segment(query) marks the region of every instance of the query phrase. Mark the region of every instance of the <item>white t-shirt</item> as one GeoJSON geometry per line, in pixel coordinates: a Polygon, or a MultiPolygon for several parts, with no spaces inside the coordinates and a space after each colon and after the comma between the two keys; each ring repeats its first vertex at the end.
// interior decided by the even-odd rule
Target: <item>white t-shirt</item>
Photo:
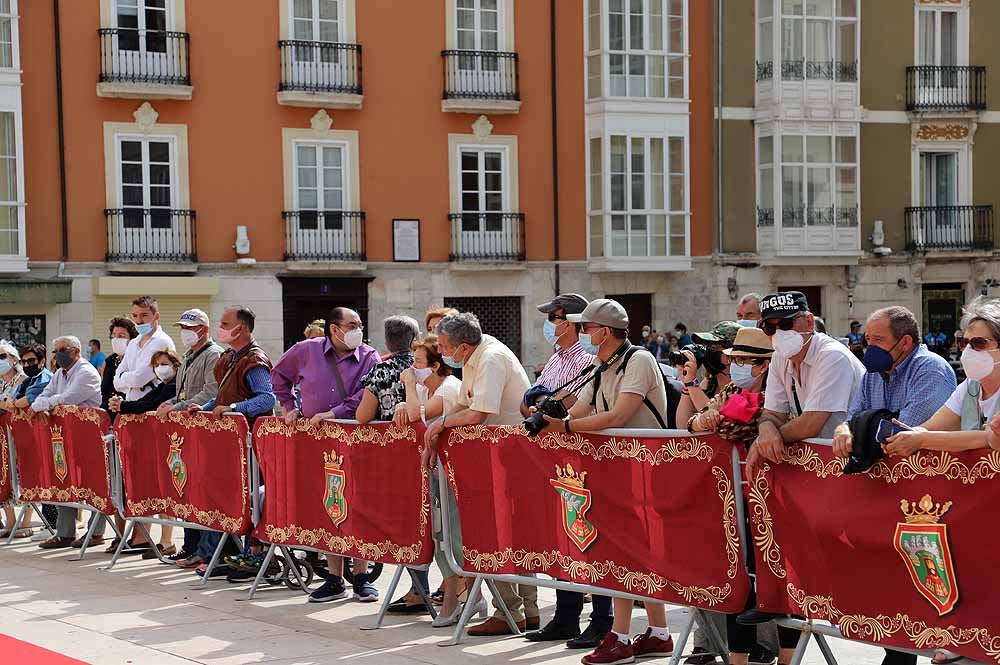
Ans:
{"type": "MultiPolygon", "coordinates": [[[[962,404],[968,388],[968,380],[964,380],[957,388],[948,399],[945,405],[950,411],[961,417],[962,408],[962,404]]],[[[988,422],[997,411],[997,407],[1000,402],[1000,389],[989,398],[985,400],[979,399],[979,406],[984,418],[988,422]]]]}
{"type": "Polygon", "coordinates": [[[141,336],[133,339],[129,342],[122,360],[117,369],[114,379],[114,385],[116,389],[125,394],[126,401],[133,401],[137,400],[150,391],[156,383],[156,376],[150,361],[154,353],[161,350],[175,351],[175,346],[173,341],[160,325],[155,330],[144,345],[140,346],[141,336]]]}
{"type": "MultiPolygon", "coordinates": [[[[454,410],[457,401],[461,390],[461,381],[454,376],[450,375],[444,379],[435,392],[433,396],[442,398],[444,403],[443,412],[446,415],[454,410]]],[[[426,403],[426,399],[422,399],[422,403],[426,403]]]]}

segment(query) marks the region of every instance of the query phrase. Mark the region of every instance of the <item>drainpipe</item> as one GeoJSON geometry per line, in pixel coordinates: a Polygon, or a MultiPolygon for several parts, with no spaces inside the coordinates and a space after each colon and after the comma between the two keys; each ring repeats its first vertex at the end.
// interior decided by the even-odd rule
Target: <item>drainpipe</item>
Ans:
{"type": "Polygon", "coordinates": [[[559,223],[560,217],[559,194],[558,126],[557,103],[557,89],[556,85],[557,75],[556,67],[557,63],[556,38],[556,0],[550,0],[549,4],[550,22],[550,62],[551,78],[550,76],[552,147],[553,215],[554,259],[554,288],[556,296],[561,292],[560,279],[560,234],[559,223]]]}
{"type": "Polygon", "coordinates": [[[719,254],[723,254],[723,215],[724,211],[723,194],[723,110],[724,106],[723,91],[723,58],[724,52],[722,35],[723,27],[723,0],[717,0],[716,7],[717,72],[716,95],[717,99],[716,138],[717,153],[716,166],[716,203],[717,209],[716,250],[719,254]]]}
{"type": "Polygon", "coordinates": [[[55,71],[57,102],[57,117],[61,215],[61,233],[62,247],[60,263],[60,274],[68,258],[68,219],[66,181],[66,155],[63,100],[62,66],[61,55],[61,34],[59,0],[53,0],[55,55],[55,71]]]}

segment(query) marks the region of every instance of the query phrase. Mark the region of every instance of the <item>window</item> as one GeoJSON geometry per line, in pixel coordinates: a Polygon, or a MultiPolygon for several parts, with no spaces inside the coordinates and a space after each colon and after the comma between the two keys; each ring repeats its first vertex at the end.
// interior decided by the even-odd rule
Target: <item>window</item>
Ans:
{"type": "Polygon", "coordinates": [[[685,53],[686,49],[685,0],[606,0],[607,12],[607,32],[606,55],[602,54],[602,18],[600,14],[601,0],[590,0],[588,5],[587,54],[587,98],[598,98],[604,88],[609,96],[625,97],[681,99],[685,97],[685,53]],[[603,71],[608,71],[607,86],[603,85],[603,71]]]}
{"type": "Polygon", "coordinates": [[[921,152],[919,156],[920,180],[920,205],[928,207],[949,207],[958,205],[958,154],[954,152],[921,152]]]}
{"type": "Polygon", "coordinates": [[[758,141],[758,226],[773,226],[774,197],[774,136],[761,136],[758,141]]]}
{"type": "Polygon", "coordinates": [[[343,226],[342,211],[350,209],[345,184],[345,162],[346,148],[343,144],[325,143],[313,144],[295,143],[295,208],[298,214],[298,225],[301,230],[316,230],[321,227],[327,230],[340,230],[343,226]]]}
{"type": "Polygon", "coordinates": [[[16,15],[16,8],[12,6],[11,0],[0,0],[0,68],[12,68],[15,66],[14,61],[14,35],[16,15]]]}
{"type": "MultiPolygon", "coordinates": [[[[786,135],[781,136],[781,220],[784,227],[820,226],[826,225],[853,226],[857,224],[857,140],[856,136],[786,135]]],[[[766,209],[774,206],[769,192],[773,192],[773,137],[761,137],[759,141],[758,168],[760,187],[758,196],[759,208],[766,209]]]]}
{"type": "Polygon", "coordinates": [[[15,118],[14,112],[0,112],[0,255],[21,255],[21,242],[19,224],[20,208],[19,203],[18,164],[15,118]]]}
{"type": "Polygon", "coordinates": [[[680,137],[657,137],[613,135],[606,140],[595,138],[590,139],[590,238],[591,256],[630,257],[687,256],[687,229],[685,163],[685,140],[680,137]],[[604,182],[608,183],[609,198],[604,200],[604,182]],[[606,155],[608,177],[605,182],[603,164],[606,155]]]}
{"type": "Polygon", "coordinates": [[[520,357],[522,349],[521,327],[522,317],[522,298],[517,296],[497,296],[493,297],[445,297],[444,307],[452,307],[464,312],[470,312],[476,315],[480,322],[483,332],[492,335],[510,348],[516,356],[520,357]]]}
{"type": "Polygon", "coordinates": [[[292,0],[291,8],[292,38],[297,40],[334,43],[340,41],[343,12],[340,0],[292,0]]]}
{"type": "Polygon", "coordinates": [[[171,228],[171,209],[175,205],[173,169],[173,142],[167,139],[151,139],[135,137],[126,137],[119,140],[120,191],[120,206],[123,210],[122,217],[124,229],[159,228],[171,228]]]}
{"type": "Polygon", "coordinates": [[[460,154],[460,201],[462,217],[461,229],[463,233],[493,233],[502,231],[506,198],[505,191],[505,152],[503,148],[478,148],[462,147],[460,154]]]}
{"type": "MultiPolygon", "coordinates": [[[[857,81],[856,57],[857,21],[857,0],[781,0],[780,33],[781,75],[786,80],[816,79],[823,80],[857,81]]],[[[762,63],[770,62],[773,45],[767,43],[774,38],[771,0],[758,0],[758,53],[762,63]]],[[[765,78],[758,73],[758,79],[765,78]]]]}
{"type": "Polygon", "coordinates": [[[501,51],[500,46],[503,42],[501,36],[500,0],[456,0],[456,47],[461,50],[486,51],[501,51]]]}
{"type": "Polygon", "coordinates": [[[117,46],[120,51],[127,51],[162,54],[167,52],[167,38],[165,33],[168,28],[167,4],[168,0],[116,0],[115,5],[116,27],[119,28],[117,46]]]}

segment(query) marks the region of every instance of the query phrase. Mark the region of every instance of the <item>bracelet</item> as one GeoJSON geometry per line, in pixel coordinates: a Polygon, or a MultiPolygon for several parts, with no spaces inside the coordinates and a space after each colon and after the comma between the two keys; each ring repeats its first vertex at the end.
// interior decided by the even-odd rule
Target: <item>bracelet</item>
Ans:
{"type": "Polygon", "coordinates": [[[564,429],[566,433],[571,433],[572,431],[570,427],[570,418],[567,417],[563,422],[564,422],[564,429]]]}

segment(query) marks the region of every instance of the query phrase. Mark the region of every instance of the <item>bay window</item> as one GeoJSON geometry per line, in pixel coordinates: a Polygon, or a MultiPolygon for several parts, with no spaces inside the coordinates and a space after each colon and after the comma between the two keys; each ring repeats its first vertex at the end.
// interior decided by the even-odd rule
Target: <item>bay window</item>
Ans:
{"type": "Polygon", "coordinates": [[[783,80],[822,80],[857,81],[857,0],[757,0],[757,80],[771,79],[773,75],[773,58],[776,52],[780,57],[780,75],[783,80]]]}

